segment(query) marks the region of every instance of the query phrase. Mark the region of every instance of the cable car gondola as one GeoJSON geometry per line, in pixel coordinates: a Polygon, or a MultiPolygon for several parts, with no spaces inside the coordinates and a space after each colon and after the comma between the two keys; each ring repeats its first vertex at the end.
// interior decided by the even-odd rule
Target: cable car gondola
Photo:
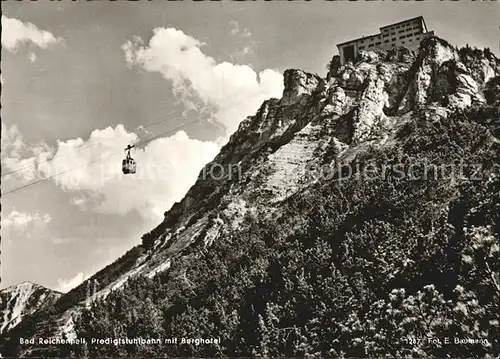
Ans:
{"type": "Polygon", "coordinates": [[[136,172],[136,164],[135,160],[131,157],[130,152],[131,149],[135,147],[134,145],[128,145],[125,149],[126,153],[127,151],[126,157],[122,162],[122,172],[125,174],[135,174],[136,172]]]}

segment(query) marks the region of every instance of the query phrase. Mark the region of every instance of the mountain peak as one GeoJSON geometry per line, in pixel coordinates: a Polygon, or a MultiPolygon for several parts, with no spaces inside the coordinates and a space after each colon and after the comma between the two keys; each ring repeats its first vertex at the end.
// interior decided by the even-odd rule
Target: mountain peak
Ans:
{"type": "Polygon", "coordinates": [[[321,79],[318,75],[314,75],[301,70],[295,69],[289,69],[284,72],[284,89],[281,104],[286,105],[295,102],[298,97],[303,94],[311,94],[316,88],[321,79]]]}
{"type": "Polygon", "coordinates": [[[24,317],[33,313],[49,304],[53,304],[58,297],[62,294],[35,283],[28,281],[22,282],[5,288],[0,291],[0,319],[0,334],[11,329],[21,322],[24,317]]]}

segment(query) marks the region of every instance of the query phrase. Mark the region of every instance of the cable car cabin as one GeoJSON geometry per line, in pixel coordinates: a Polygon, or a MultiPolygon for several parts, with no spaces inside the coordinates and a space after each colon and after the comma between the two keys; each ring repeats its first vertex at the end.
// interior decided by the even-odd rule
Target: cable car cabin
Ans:
{"type": "Polygon", "coordinates": [[[122,172],[125,174],[135,174],[136,172],[136,164],[135,160],[131,157],[130,152],[131,149],[135,147],[134,145],[129,145],[124,149],[127,153],[126,157],[122,162],[122,172]]]}
{"type": "Polygon", "coordinates": [[[130,158],[127,158],[122,161],[122,172],[125,174],[135,174],[136,172],[136,164],[134,159],[130,158]]]}

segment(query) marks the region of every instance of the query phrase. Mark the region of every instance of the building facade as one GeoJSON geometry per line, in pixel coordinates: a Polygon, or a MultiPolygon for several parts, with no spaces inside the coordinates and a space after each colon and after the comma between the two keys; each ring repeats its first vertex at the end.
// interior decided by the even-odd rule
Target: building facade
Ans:
{"type": "Polygon", "coordinates": [[[380,33],[370,36],[366,36],[339,44],[337,46],[342,64],[355,60],[361,50],[382,49],[388,50],[392,48],[403,46],[414,50],[418,49],[421,41],[427,37],[434,36],[434,31],[428,31],[423,17],[419,16],[408,20],[385,26],[380,28],[380,33]]]}

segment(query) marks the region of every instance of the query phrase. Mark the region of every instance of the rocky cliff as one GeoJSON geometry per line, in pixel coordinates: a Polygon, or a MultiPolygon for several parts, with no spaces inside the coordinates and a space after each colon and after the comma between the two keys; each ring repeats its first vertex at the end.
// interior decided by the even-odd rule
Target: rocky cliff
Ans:
{"type": "MultiPolygon", "coordinates": [[[[485,308],[498,309],[498,265],[487,264],[499,255],[493,239],[499,239],[498,216],[492,208],[498,208],[499,129],[500,124],[499,95],[500,61],[487,50],[459,49],[436,37],[424,40],[417,53],[401,48],[388,51],[362,52],[358,61],[341,66],[334,58],[325,79],[299,70],[287,70],[284,75],[285,88],[281,99],[267,99],[256,114],[245,119],[216,158],[203,169],[198,180],[180,203],[176,203],[159,226],[143,236],[143,244],[92,277],[101,283],[93,298],[96,308],[84,311],[85,282],[58,300],[54,311],[44,319],[48,329],[31,328],[31,336],[43,332],[58,336],[106,335],[90,318],[105,307],[120,305],[149,291],[156,293],[147,298],[149,308],[159,309],[154,318],[147,314],[147,323],[166,336],[224,332],[226,344],[213,348],[168,348],[169,355],[185,356],[242,355],[325,355],[448,354],[427,343],[412,351],[409,336],[389,344],[397,331],[398,315],[417,316],[413,309],[433,296],[443,310],[442,319],[453,324],[452,313],[481,310],[470,303],[480,302],[485,308]],[[467,159],[482,164],[482,191],[464,179],[438,178],[429,183],[360,177],[360,170],[351,171],[354,163],[401,164],[407,169],[414,159],[441,164],[467,159]],[[477,266],[461,262],[461,257],[475,255],[473,240],[488,246],[488,252],[477,266]],[[470,284],[473,276],[488,283],[479,295],[460,281],[470,284]],[[383,311],[400,311],[382,324],[383,311]],[[446,284],[443,275],[456,276],[446,284]],[[464,268],[475,268],[468,278],[464,268]],[[467,198],[467,204],[457,204],[461,198],[467,198]],[[439,260],[450,265],[441,269],[439,260]]],[[[445,326],[449,336],[474,329],[479,339],[489,339],[488,345],[470,347],[484,354],[498,350],[498,344],[490,336],[498,332],[498,321],[485,315],[476,323],[445,326]]],[[[103,314],[111,327],[120,323],[138,324],[142,306],[128,303],[134,314],[103,314]]],[[[103,355],[154,355],[146,349],[87,349],[103,355]]],[[[23,348],[12,344],[21,331],[9,334],[5,351],[39,354],[48,348],[23,348]]],[[[431,321],[426,324],[428,333],[440,333],[431,321]]]]}

